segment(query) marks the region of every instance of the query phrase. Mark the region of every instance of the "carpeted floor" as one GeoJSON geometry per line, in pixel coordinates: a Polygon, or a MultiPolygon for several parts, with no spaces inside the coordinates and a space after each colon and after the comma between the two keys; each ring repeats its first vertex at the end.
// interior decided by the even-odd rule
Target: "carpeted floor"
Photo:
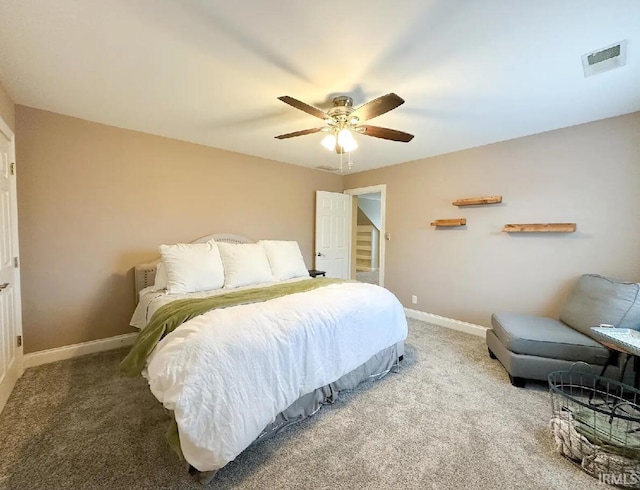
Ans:
{"type": "MultiPolygon", "coordinates": [[[[489,359],[483,339],[412,320],[402,371],[343,395],[335,404],[323,408],[318,414],[270,440],[249,448],[217,475],[210,488],[282,489],[287,488],[402,489],[477,489],[604,488],[598,482],[555,453],[549,428],[550,404],[545,385],[513,388],[499,363],[489,359]]],[[[201,488],[165,444],[164,433],[169,418],[150,393],[143,378],[129,379],[117,375],[116,367],[125,351],[118,350],[29,369],[18,383],[0,418],[0,489],[118,489],[201,488]]]]}
{"type": "Polygon", "coordinates": [[[356,280],[367,283],[379,285],[379,270],[374,270],[376,271],[356,272],[356,280]]]}

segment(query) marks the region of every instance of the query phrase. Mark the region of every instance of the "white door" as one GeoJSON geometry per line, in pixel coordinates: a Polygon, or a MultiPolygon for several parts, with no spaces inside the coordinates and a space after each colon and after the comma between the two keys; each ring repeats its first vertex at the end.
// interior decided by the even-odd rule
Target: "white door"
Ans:
{"type": "Polygon", "coordinates": [[[22,357],[21,316],[18,259],[16,182],[14,172],[14,149],[13,134],[0,118],[0,412],[4,406],[17,380],[23,373],[22,357]]]}
{"type": "Polygon", "coordinates": [[[349,249],[351,206],[351,196],[339,193],[316,191],[316,225],[315,248],[315,269],[325,271],[327,277],[350,279],[350,253],[349,249]]]}

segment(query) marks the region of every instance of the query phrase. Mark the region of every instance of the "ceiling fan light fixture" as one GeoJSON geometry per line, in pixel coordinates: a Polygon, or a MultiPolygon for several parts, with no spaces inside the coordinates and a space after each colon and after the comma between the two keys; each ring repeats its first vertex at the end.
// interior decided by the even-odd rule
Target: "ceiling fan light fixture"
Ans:
{"type": "Polygon", "coordinates": [[[350,152],[358,148],[358,144],[353,137],[352,133],[346,128],[341,130],[338,134],[337,139],[338,144],[343,148],[345,152],[350,152]]]}
{"type": "Polygon", "coordinates": [[[325,148],[330,151],[334,151],[336,144],[336,136],[333,134],[328,134],[322,139],[321,144],[325,148]]]}
{"type": "Polygon", "coordinates": [[[400,131],[382,127],[360,124],[386,113],[402,105],[405,101],[395,93],[389,93],[370,101],[354,109],[351,97],[345,96],[338,96],[333,98],[333,106],[328,111],[324,111],[289,96],[277,97],[283,102],[310,115],[323,120],[324,126],[275,136],[279,139],[285,139],[322,132],[327,133],[320,144],[330,151],[335,151],[340,157],[340,171],[343,171],[343,156],[346,152],[348,157],[347,167],[350,171],[353,165],[350,153],[358,148],[358,144],[354,138],[353,132],[360,134],[382,139],[407,143],[413,139],[413,135],[400,131]]]}

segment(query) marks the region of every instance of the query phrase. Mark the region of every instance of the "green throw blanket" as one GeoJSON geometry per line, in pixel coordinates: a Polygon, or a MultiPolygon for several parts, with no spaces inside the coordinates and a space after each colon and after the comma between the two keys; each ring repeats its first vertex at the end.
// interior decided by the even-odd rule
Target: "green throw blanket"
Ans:
{"type": "Polygon", "coordinates": [[[147,325],[140,333],[130,351],[120,365],[120,369],[123,374],[133,377],[141,373],[148,357],[162,338],[190,319],[212,310],[244,304],[262,302],[286,295],[308,291],[332,284],[345,281],[339,279],[315,278],[266,287],[234,291],[221,295],[195,299],[187,299],[177,300],[163,306],[157,310],[147,325]]]}

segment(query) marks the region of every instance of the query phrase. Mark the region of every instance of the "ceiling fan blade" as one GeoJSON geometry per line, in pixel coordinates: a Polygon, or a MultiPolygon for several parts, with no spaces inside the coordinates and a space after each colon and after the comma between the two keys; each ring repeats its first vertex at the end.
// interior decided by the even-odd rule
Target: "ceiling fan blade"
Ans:
{"type": "Polygon", "coordinates": [[[390,93],[368,102],[357,108],[350,114],[350,117],[356,117],[361,121],[369,120],[385,113],[402,105],[405,101],[395,93],[390,93]]]}
{"type": "Polygon", "coordinates": [[[411,141],[415,136],[401,131],[375,126],[365,125],[361,125],[357,127],[365,129],[362,134],[369,136],[395,141],[403,142],[407,142],[411,141]]]}
{"type": "Polygon", "coordinates": [[[310,134],[316,133],[321,131],[325,128],[320,127],[319,128],[315,128],[304,130],[294,132],[275,136],[276,139],[283,139],[300,136],[310,134]]]}
{"type": "Polygon", "coordinates": [[[288,96],[282,96],[277,98],[288,104],[313,116],[321,119],[325,119],[329,118],[328,114],[319,109],[316,108],[298,100],[288,96]]]}

